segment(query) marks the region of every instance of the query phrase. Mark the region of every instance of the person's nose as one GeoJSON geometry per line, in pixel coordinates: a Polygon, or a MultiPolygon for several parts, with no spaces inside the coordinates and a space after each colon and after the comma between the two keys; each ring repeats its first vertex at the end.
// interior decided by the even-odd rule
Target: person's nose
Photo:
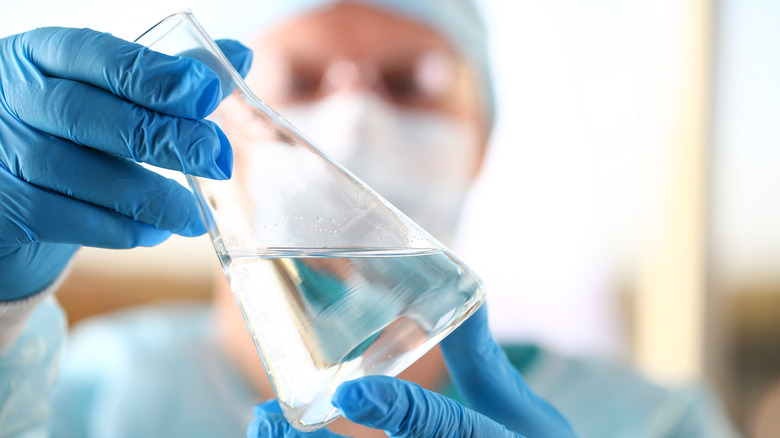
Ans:
{"type": "Polygon", "coordinates": [[[376,72],[364,63],[359,63],[347,60],[338,60],[329,65],[323,75],[322,82],[322,90],[327,94],[344,91],[365,91],[374,87],[376,82],[376,72]]]}

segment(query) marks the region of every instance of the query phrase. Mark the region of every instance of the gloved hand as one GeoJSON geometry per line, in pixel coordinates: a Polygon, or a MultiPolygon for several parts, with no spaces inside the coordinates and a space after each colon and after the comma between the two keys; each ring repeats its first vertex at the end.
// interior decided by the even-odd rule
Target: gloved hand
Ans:
{"type": "MultiPolygon", "coordinates": [[[[217,180],[231,177],[233,152],[224,134],[213,122],[201,120],[215,109],[222,99],[218,76],[198,60],[168,56],[106,34],[87,29],[43,28],[0,39],[0,300],[19,299],[43,289],[58,276],[79,245],[114,248],[156,245],[174,233],[192,237],[206,232],[193,197],[186,188],[137,164],[143,162],[217,180]]],[[[251,60],[251,51],[235,41],[220,41],[220,46],[240,73],[247,74],[251,60]]]]}
{"type": "MultiPolygon", "coordinates": [[[[526,436],[530,438],[554,437],[561,438],[578,436],[566,420],[550,405],[531,391],[492,336],[488,328],[486,307],[482,306],[475,314],[440,344],[452,379],[471,409],[441,395],[426,390],[415,384],[386,376],[371,376],[340,384],[332,401],[348,420],[373,428],[384,430],[391,437],[483,437],[488,438],[526,436]]],[[[256,417],[247,430],[248,438],[262,437],[287,438],[298,437],[331,438],[340,436],[323,429],[310,433],[298,432],[285,421],[276,399],[257,406],[255,410],[256,417]]]]}

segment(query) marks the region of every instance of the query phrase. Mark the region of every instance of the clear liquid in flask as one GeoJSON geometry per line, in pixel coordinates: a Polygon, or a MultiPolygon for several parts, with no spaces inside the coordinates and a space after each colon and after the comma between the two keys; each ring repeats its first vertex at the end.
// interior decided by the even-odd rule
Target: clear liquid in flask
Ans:
{"type": "Polygon", "coordinates": [[[233,252],[222,259],[233,290],[283,410],[293,426],[301,430],[314,430],[340,415],[331,403],[331,397],[340,383],[367,375],[396,375],[424,354],[472,313],[480,305],[484,295],[479,278],[447,250],[383,250],[359,249],[319,250],[280,249],[273,251],[233,252]]]}

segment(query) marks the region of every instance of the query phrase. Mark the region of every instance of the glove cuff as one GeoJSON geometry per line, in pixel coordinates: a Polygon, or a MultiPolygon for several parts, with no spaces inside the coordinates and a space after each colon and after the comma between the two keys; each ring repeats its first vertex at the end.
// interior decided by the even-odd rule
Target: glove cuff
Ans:
{"type": "Polygon", "coordinates": [[[28,319],[31,314],[40,303],[57,290],[65,278],[73,261],[71,260],[56,279],[46,288],[32,295],[17,300],[9,301],[0,301],[0,356],[8,351],[14,344],[24,329],[28,319]]]}

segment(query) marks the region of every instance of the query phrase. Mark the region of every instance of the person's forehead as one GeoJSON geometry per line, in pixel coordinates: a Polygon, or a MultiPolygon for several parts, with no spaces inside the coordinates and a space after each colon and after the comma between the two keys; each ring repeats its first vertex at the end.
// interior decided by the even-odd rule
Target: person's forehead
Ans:
{"type": "Polygon", "coordinates": [[[326,8],[298,15],[258,34],[252,44],[254,50],[306,54],[318,57],[353,57],[370,56],[380,52],[397,50],[407,48],[414,49],[437,48],[450,50],[448,41],[436,31],[419,22],[373,6],[353,3],[339,3],[326,8]]]}

